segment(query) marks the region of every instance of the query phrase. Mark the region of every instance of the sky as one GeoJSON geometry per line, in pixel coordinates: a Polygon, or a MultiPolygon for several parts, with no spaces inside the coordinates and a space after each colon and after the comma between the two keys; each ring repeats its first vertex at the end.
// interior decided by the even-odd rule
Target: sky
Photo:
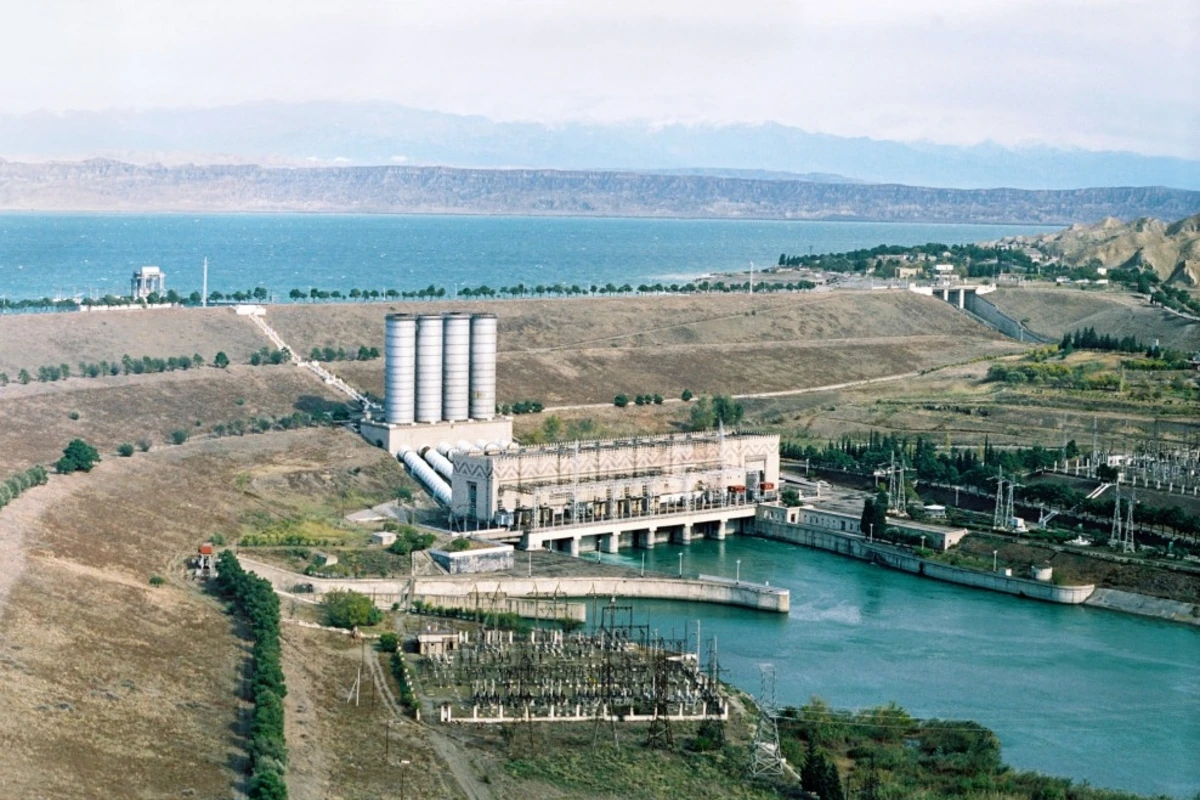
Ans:
{"type": "Polygon", "coordinates": [[[1200,0],[820,0],[391,0],[209,0],[4,0],[0,39],[0,113],[128,108],[207,107],[267,101],[386,101],[429,110],[483,115],[497,120],[693,123],[777,122],[827,134],[952,144],[1051,145],[1200,158],[1200,0]]]}

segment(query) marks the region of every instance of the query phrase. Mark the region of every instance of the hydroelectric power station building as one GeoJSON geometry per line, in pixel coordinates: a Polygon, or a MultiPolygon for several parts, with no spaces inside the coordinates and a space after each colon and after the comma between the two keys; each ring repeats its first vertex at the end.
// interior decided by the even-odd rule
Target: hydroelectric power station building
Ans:
{"type": "Polygon", "coordinates": [[[450,314],[434,315],[389,314],[386,321],[385,419],[362,421],[361,432],[366,439],[398,456],[448,513],[452,526],[494,539],[519,542],[524,549],[550,547],[577,555],[582,550],[616,551],[623,546],[653,547],[659,541],[689,542],[695,536],[724,538],[730,525],[753,525],[758,502],[775,499],[779,480],[779,436],[714,431],[521,447],[512,441],[512,420],[496,414],[497,319],[493,314],[450,314]]]}

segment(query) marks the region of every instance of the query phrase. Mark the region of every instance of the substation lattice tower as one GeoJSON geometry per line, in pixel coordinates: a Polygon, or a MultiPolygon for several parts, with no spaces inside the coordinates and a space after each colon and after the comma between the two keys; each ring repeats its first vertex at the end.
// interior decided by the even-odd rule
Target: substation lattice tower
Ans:
{"type": "Polygon", "coordinates": [[[653,718],[648,729],[646,743],[646,748],[672,749],[674,744],[668,705],[669,701],[669,684],[670,664],[668,654],[664,649],[658,648],[654,657],[652,689],[654,699],[653,708],[653,718]]]}
{"type": "Polygon", "coordinates": [[[760,664],[760,691],[758,702],[760,712],[751,748],[751,759],[750,772],[752,777],[780,777],[784,774],[785,766],[781,751],[777,719],[778,714],[776,684],[776,672],[773,664],[760,664]]]}
{"type": "Polygon", "coordinates": [[[905,466],[902,458],[897,464],[896,454],[893,450],[889,471],[889,486],[888,490],[889,502],[889,511],[895,515],[903,517],[907,512],[905,481],[905,466]]]}

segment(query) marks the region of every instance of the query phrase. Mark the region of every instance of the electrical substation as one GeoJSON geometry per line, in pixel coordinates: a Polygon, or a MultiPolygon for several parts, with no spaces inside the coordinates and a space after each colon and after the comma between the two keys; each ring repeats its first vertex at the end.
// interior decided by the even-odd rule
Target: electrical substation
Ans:
{"type": "Polygon", "coordinates": [[[524,723],[591,722],[607,729],[619,723],[649,722],[648,744],[671,743],[673,722],[727,721],[728,701],[721,686],[715,636],[702,663],[699,640],[664,638],[647,625],[634,624],[633,607],[612,603],[601,607],[595,628],[588,632],[569,634],[556,630],[535,630],[526,635],[486,628],[473,641],[467,633],[459,633],[454,648],[441,648],[419,660],[423,689],[439,709],[440,722],[479,725],[524,723]]]}

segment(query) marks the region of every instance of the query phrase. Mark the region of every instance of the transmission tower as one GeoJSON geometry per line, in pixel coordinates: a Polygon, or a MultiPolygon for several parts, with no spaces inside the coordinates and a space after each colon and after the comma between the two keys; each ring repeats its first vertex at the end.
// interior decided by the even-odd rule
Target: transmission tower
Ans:
{"type": "Polygon", "coordinates": [[[1110,537],[1110,543],[1116,545],[1121,545],[1123,541],[1120,483],[1118,482],[1115,487],[1115,495],[1110,537]]]}
{"type": "Polygon", "coordinates": [[[993,529],[1007,529],[1008,518],[1005,515],[1006,508],[1005,499],[1005,488],[1006,482],[1003,476],[1002,466],[997,477],[997,490],[993,521],[993,529]]]}
{"type": "Polygon", "coordinates": [[[1134,539],[1134,507],[1136,503],[1136,499],[1135,494],[1131,494],[1131,496],[1126,502],[1126,517],[1120,544],[1122,552],[1131,553],[1136,551],[1136,547],[1134,539]]]}
{"type": "Polygon", "coordinates": [[[784,774],[785,767],[781,752],[777,721],[776,675],[774,664],[760,664],[760,694],[758,701],[760,712],[751,749],[752,754],[750,769],[752,777],[774,776],[778,777],[784,774]]]}
{"type": "Polygon", "coordinates": [[[646,747],[652,748],[673,749],[673,736],[669,714],[669,679],[670,663],[666,649],[659,649],[655,656],[652,689],[654,697],[653,717],[647,734],[646,747]]]}
{"type": "Polygon", "coordinates": [[[902,458],[898,465],[895,452],[893,450],[890,463],[888,492],[889,500],[889,511],[895,515],[903,515],[906,511],[906,503],[904,477],[904,466],[902,458]]]}

